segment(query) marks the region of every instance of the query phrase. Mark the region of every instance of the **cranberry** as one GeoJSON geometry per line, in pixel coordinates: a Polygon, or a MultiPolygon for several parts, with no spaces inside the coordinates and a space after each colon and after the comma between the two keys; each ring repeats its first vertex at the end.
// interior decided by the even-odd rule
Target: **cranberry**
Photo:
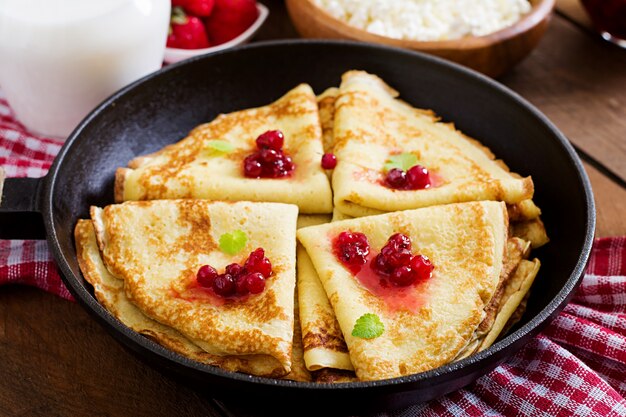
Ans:
{"type": "Polygon", "coordinates": [[[416,275],[416,279],[422,280],[426,279],[430,277],[434,268],[429,258],[423,255],[417,255],[410,259],[410,267],[414,270],[416,275]]]}
{"type": "Polygon", "coordinates": [[[284,157],[280,155],[279,159],[276,159],[275,161],[263,163],[262,177],[277,178],[282,177],[288,175],[290,171],[286,169],[284,157]]]}
{"type": "Polygon", "coordinates": [[[235,288],[237,295],[243,296],[248,294],[249,292],[246,281],[247,274],[243,274],[238,276],[235,280],[235,288]]]}
{"type": "Polygon", "coordinates": [[[280,160],[282,160],[282,151],[269,148],[264,148],[259,151],[259,155],[263,165],[270,164],[280,160]]]}
{"type": "Polygon", "coordinates": [[[265,252],[262,248],[258,248],[250,253],[250,254],[244,265],[245,270],[249,273],[255,273],[257,272],[261,274],[266,278],[270,277],[272,273],[272,266],[270,260],[265,256],[265,252]]]}
{"type": "Polygon", "coordinates": [[[407,286],[412,284],[416,281],[417,277],[415,273],[410,266],[404,266],[396,268],[390,276],[389,279],[394,285],[399,286],[407,286]]]}
{"type": "Polygon", "coordinates": [[[232,263],[226,266],[223,274],[218,274],[215,268],[209,265],[202,265],[195,276],[199,285],[206,288],[212,288],[215,294],[222,297],[240,296],[244,296],[250,293],[257,294],[263,291],[265,287],[265,280],[269,278],[272,274],[272,265],[269,259],[265,256],[265,252],[263,248],[258,248],[250,253],[243,265],[236,263],[232,263]]]}
{"type": "Polygon", "coordinates": [[[203,287],[208,288],[212,286],[214,280],[218,274],[216,270],[212,266],[208,265],[204,265],[199,268],[196,276],[197,282],[203,287]]]}
{"type": "Polygon", "coordinates": [[[411,250],[411,241],[409,237],[401,233],[394,233],[388,240],[387,246],[388,245],[395,247],[393,248],[398,248],[411,250]]]}
{"type": "Polygon", "coordinates": [[[430,187],[431,184],[428,170],[424,167],[419,165],[415,165],[408,170],[406,174],[407,183],[407,187],[414,190],[417,189],[424,189],[430,187]]]}
{"type": "Polygon", "coordinates": [[[398,249],[387,258],[387,262],[394,268],[396,268],[404,265],[408,265],[412,257],[411,252],[407,249],[398,249]]]}
{"type": "Polygon", "coordinates": [[[325,153],[322,157],[321,161],[321,165],[323,169],[333,169],[336,167],[337,163],[337,159],[335,155],[331,153],[325,153]]]}
{"type": "Polygon", "coordinates": [[[213,280],[212,287],[213,291],[218,295],[223,297],[227,297],[231,295],[235,292],[236,287],[235,286],[235,281],[232,276],[233,275],[227,274],[220,274],[213,280]]]}
{"type": "Polygon", "coordinates": [[[244,159],[244,175],[249,178],[259,178],[262,173],[262,164],[256,159],[256,154],[254,154],[249,156],[244,159]]]}
{"type": "Polygon", "coordinates": [[[256,140],[257,147],[260,149],[265,149],[269,148],[277,151],[282,149],[284,142],[284,137],[283,133],[279,130],[271,130],[265,132],[259,136],[256,140]]]}
{"type": "Polygon", "coordinates": [[[386,184],[395,189],[402,189],[406,187],[407,181],[406,173],[402,170],[397,168],[392,168],[387,174],[385,180],[386,184]]]}
{"type": "Polygon", "coordinates": [[[378,275],[387,276],[393,271],[393,267],[389,264],[386,257],[381,253],[375,257],[373,262],[371,266],[378,275]]]}
{"type": "Polygon", "coordinates": [[[282,160],[283,162],[283,169],[288,173],[292,171],[295,167],[291,157],[287,155],[284,155],[282,160]]]}
{"type": "Polygon", "coordinates": [[[356,232],[341,232],[335,240],[335,253],[341,261],[351,266],[359,266],[366,263],[366,258],[369,253],[369,243],[366,236],[362,233],[356,232]]]}
{"type": "Polygon", "coordinates": [[[234,276],[232,277],[237,277],[243,273],[244,272],[244,268],[240,265],[236,263],[233,263],[228,265],[225,269],[225,273],[234,276]]]}
{"type": "Polygon", "coordinates": [[[244,176],[251,178],[280,178],[288,175],[296,168],[291,158],[285,154],[282,148],[284,143],[284,135],[278,130],[272,130],[264,133],[259,136],[256,141],[258,150],[244,159],[244,176]]]}
{"type": "Polygon", "coordinates": [[[244,276],[245,284],[248,291],[253,294],[257,294],[262,292],[265,287],[265,278],[259,271],[254,273],[250,273],[244,276]]]}
{"type": "Polygon", "coordinates": [[[434,267],[428,258],[422,255],[417,255],[413,256],[411,252],[411,241],[408,236],[400,233],[394,233],[388,240],[371,264],[372,270],[381,278],[380,281],[381,286],[386,287],[391,284],[398,287],[407,286],[412,284],[419,280],[427,279],[430,275],[434,267]]]}

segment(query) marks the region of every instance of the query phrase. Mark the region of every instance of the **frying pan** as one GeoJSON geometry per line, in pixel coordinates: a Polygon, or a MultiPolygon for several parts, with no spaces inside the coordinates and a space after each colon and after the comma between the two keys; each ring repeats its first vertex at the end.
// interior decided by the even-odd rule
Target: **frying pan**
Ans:
{"type": "Polygon", "coordinates": [[[290,40],[254,44],[173,64],[116,92],[88,115],[68,138],[46,177],[39,179],[6,179],[1,214],[2,238],[46,238],[66,284],[78,302],[128,350],[166,374],[216,398],[254,405],[254,409],[276,414],[280,410],[326,412],[330,409],[354,413],[395,409],[431,399],[460,388],[486,374],[528,342],[565,306],[583,275],[593,241],[595,226],[595,209],[589,181],[576,154],[564,135],[540,112],[516,94],[492,80],[470,70],[428,55],[393,48],[353,42],[290,40]],[[103,206],[113,202],[114,170],[138,155],[153,152],[184,137],[196,125],[210,120],[220,113],[268,104],[302,81],[309,83],[317,93],[340,83],[340,75],[348,69],[361,69],[378,75],[399,91],[403,99],[416,106],[435,110],[445,121],[453,121],[461,131],[484,142],[515,171],[533,177],[536,189],[534,200],[543,211],[542,217],[552,241],[534,253],[543,262],[523,318],[508,335],[483,352],[427,372],[387,380],[330,385],[277,380],[227,372],[189,360],[124,327],[98,303],[79,270],[72,234],[77,219],[88,218],[89,205],[103,206]]]}

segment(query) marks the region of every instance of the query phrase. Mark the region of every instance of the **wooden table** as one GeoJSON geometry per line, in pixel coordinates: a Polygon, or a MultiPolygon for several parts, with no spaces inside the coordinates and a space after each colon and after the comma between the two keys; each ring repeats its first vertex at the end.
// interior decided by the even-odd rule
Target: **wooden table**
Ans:
{"type": "MultiPolygon", "coordinates": [[[[0,416],[174,416],[224,416],[229,414],[209,399],[188,388],[174,382],[130,355],[78,305],[34,289],[19,287],[3,287],[0,291],[0,416]]],[[[579,151],[593,185],[598,211],[597,236],[626,235],[626,51],[604,42],[588,28],[577,0],[561,1],[546,36],[536,50],[512,72],[502,77],[500,81],[522,95],[544,112],[570,139],[579,151]]],[[[297,37],[280,0],[263,0],[272,9],[269,19],[256,40],[297,37]]]]}

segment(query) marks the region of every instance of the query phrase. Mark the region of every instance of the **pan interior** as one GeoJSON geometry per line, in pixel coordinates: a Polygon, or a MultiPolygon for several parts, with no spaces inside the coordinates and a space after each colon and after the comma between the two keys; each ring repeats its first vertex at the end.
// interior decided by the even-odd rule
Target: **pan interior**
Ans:
{"type": "MultiPolygon", "coordinates": [[[[446,121],[453,121],[460,130],[484,143],[515,172],[533,177],[536,189],[534,200],[543,211],[542,215],[552,242],[536,252],[542,263],[525,316],[516,328],[523,332],[532,330],[527,324],[554,300],[562,300],[568,295],[563,288],[577,279],[582,271],[579,259],[586,258],[593,231],[593,206],[586,178],[565,139],[537,112],[513,94],[485,78],[420,54],[363,44],[340,42],[297,42],[291,41],[245,47],[172,65],[111,97],[86,118],[68,140],[51,170],[43,206],[50,243],[60,265],[67,284],[79,300],[103,322],[112,323],[97,306],[89,286],[82,278],[76,260],[72,234],[77,218],[87,218],[90,205],[106,205],[113,202],[113,180],[115,170],[136,156],[157,150],[184,137],[194,126],[209,121],[220,113],[267,104],[301,82],[309,83],[317,93],[339,84],[341,73],[351,69],[361,69],[378,75],[400,92],[403,99],[415,106],[432,109],[446,121]]],[[[145,349],[145,342],[131,336],[117,327],[113,331],[126,345],[140,352],[145,349]]],[[[158,351],[155,355],[177,362],[193,373],[192,364],[158,351]]]]}

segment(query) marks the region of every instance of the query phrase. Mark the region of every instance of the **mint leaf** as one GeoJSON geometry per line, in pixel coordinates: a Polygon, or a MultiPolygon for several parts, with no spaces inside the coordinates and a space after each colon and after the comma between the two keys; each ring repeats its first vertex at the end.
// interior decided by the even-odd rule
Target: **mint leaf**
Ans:
{"type": "Polygon", "coordinates": [[[236,230],[231,233],[226,233],[221,235],[219,239],[219,246],[221,251],[230,255],[234,255],[241,251],[245,246],[247,242],[247,236],[242,230],[236,230]]]}
{"type": "Polygon", "coordinates": [[[384,325],[380,319],[376,314],[371,313],[367,313],[358,318],[351,334],[356,337],[367,339],[372,339],[380,336],[384,331],[384,325]]]}
{"type": "Polygon", "coordinates": [[[412,153],[400,153],[402,154],[391,155],[385,163],[384,168],[385,172],[395,168],[405,171],[418,164],[418,158],[412,153]]]}
{"type": "Polygon", "coordinates": [[[234,145],[229,142],[222,140],[211,140],[206,143],[206,146],[210,149],[219,153],[228,153],[232,152],[235,148],[234,145]]]}

